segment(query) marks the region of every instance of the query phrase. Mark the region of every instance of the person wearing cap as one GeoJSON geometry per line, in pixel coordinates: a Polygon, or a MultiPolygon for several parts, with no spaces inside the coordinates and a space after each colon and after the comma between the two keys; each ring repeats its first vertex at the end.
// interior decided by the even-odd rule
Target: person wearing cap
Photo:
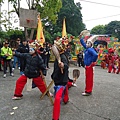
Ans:
{"type": "Polygon", "coordinates": [[[23,74],[17,79],[16,84],[16,85],[13,98],[11,99],[15,100],[19,100],[22,99],[23,95],[22,92],[24,87],[27,82],[27,78],[32,78],[33,80],[33,81],[40,91],[43,93],[46,91],[46,87],[44,81],[43,82],[43,77],[46,76],[46,66],[44,64],[42,59],[40,55],[38,55],[36,50],[34,50],[36,49],[30,46],[29,51],[29,53],[25,53],[15,52],[13,54],[18,57],[23,59],[26,60],[26,64],[24,72],[24,74],[23,74]],[[43,75],[41,75],[41,71],[40,73],[41,70],[43,75]]]}
{"type": "MultiPolygon", "coordinates": [[[[61,40],[63,39],[58,39],[60,40],[54,41],[54,47],[55,47],[57,48],[58,52],[58,53],[60,56],[61,61],[59,61],[56,59],[54,63],[54,69],[52,74],[51,77],[53,79],[55,87],[54,85],[54,102],[53,111],[52,120],[59,120],[60,112],[60,105],[62,101],[63,101],[66,105],[69,99],[68,92],[68,85],[67,87],[68,79],[68,73],[69,65],[69,61],[67,57],[64,52],[66,46],[65,45],[63,41],[61,40]]],[[[51,50],[54,52],[52,48],[53,48],[53,47],[52,45],[51,50]]]]}
{"type": "MultiPolygon", "coordinates": [[[[93,71],[93,67],[97,64],[96,63],[98,57],[98,54],[97,53],[93,47],[93,43],[96,37],[96,36],[91,37],[87,40],[86,44],[83,37],[83,32],[81,32],[79,37],[80,39],[80,41],[82,45],[85,49],[84,53],[84,57],[85,71],[85,75],[86,77],[85,81],[86,85],[85,90],[82,94],[84,96],[88,96],[92,94],[93,86],[93,76],[94,78],[93,73],[94,75],[93,71]]],[[[84,36],[85,38],[85,35],[84,36]]]]}
{"type": "Polygon", "coordinates": [[[12,56],[12,50],[9,46],[9,42],[7,40],[3,43],[3,47],[1,49],[1,56],[3,60],[3,64],[4,62],[3,66],[3,70],[4,74],[3,77],[5,78],[6,77],[6,73],[7,65],[9,66],[10,74],[10,76],[14,76],[13,72],[12,71],[12,60],[11,62],[12,56]]]}

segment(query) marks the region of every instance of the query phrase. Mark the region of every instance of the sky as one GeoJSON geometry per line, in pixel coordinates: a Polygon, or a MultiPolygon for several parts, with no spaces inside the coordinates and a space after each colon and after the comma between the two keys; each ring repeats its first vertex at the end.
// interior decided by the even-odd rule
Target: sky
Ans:
{"type": "Polygon", "coordinates": [[[80,2],[81,4],[82,9],[81,12],[83,16],[83,21],[85,24],[87,29],[90,30],[94,27],[98,25],[105,25],[111,22],[112,21],[116,21],[114,20],[120,21],[120,0],[98,0],[100,1],[96,0],[73,0],[76,2],[80,2]],[[97,3],[103,3],[101,4],[95,4],[97,3]],[[105,4],[107,5],[102,5],[105,4]],[[108,17],[111,16],[113,17],[108,17]]]}
{"type": "MultiPolygon", "coordinates": [[[[114,20],[120,21],[120,0],[98,0],[100,1],[94,0],[74,0],[74,2],[80,2],[81,4],[82,9],[81,12],[83,17],[81,18],[83,18],[83,22],[86,26],[87,29],[90,30],[94,27],[98,25],[105,25],[112,21],[116,21],[114,20]],[[111,16],[113,17],[110,17],[111,16]]],[[[8,8],[7,6],[7,0],[5,0],[6,3],[1,8],[3,12],[3,10],[8,8]]],[[[27,6],[24,1],[26,0],[21,0],[22,4],[22,7],[24,8],[28,7],[27,6]]],[[[19,21],[19,20],[16,15],[13,21],[19,21]]],[[[16,26],[19,27],[19,22],[14,23],[15,28],[16,26]]],[[[11,9],[12,9],[11,5],[10,8],[11,9]]]]}

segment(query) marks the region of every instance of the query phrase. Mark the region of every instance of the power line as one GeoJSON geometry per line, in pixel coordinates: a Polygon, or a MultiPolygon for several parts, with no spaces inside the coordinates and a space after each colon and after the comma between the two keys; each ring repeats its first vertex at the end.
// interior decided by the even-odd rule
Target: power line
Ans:
{"type": "Polygon", "coordinates": [[[80,1],[92,3],[102,5],[106,5],[107,6],[120,8],[120,6],[118,6],[107,4],[95,2],[84,0],[78,0],[80,1]]]}
{"type": "Polygon", "coordinates": [[[87,20],[84,21],[91,21],[101,19],[112,17],[117,16],[119,16],[120,14],[115,14],[117,15],[113,15],[104,17],[98,18],[87,20]]]}

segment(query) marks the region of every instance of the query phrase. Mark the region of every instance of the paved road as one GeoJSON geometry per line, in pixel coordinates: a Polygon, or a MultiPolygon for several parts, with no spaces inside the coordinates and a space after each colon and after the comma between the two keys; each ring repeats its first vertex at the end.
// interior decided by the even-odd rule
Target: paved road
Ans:
{"type": "MultiPolygon", "coordinates": [[[[107,73],[107,70],[104,70],[97,66],[96,65],[95,70],[94,87],[93,94],[90,96],[82,96],[81,94],[84,90],[84,85],[85,87],[84,80],[85,76],[84,75],[84,70],[83,68],[79,68],[81,73],[81,74],[77,82],[77,87],[72,87],[69,91],[69,95],[70,99],[69,103],[65,106],[62,102],[61,109],[61,111],[60,120],[120,120],[120,74],[107,73]]],[[[24,89],[23,94],[24,96],[22,100],[14,101],[11,99],[13,95],[16,80],[19,76],[19,70],[15,69],[15,75],[16,76],[12,77],[8,74],[6,79],[2,77],[3,73],[1,71],[0,74],[0,120],[51,120],[52,116],[52,106],[48,97],[46,96],[41,100],[40,101],[40,96],[41,94],[37,88],[36,88],[31,91],[26,91],[26,89],[24,89]],[[13,110],[14,107],[18,107],[17,109],[13,110]],[[13,116],[10,114],[14,112],[13,116]]],[[[51,69],[49,69],[46,78],[47,84],[49,84],[51,80],[50,76],[52,72],[53,66],[54,65],[50,63],[51,69]]],[[[70,66],[70,76],[72,79],[72,70],[79,67],[73,66],[70,66]]],[[[51,92],[53,92],[53,89],[51,89],[51,92]]]]}

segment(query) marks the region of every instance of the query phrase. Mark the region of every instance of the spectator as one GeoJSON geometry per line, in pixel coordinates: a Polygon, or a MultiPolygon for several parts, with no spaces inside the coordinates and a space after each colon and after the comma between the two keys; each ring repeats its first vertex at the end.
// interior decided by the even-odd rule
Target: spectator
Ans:
{"type": "Polygon", "coordinates": [[[77,53],[77,58],[78,66],[81,67],[81,66],[84,67],[84,66],[83,53],[82,51],[79,51],[78,55],[77,53]]]}
{"type": "Polygon", "coordinates": [[[0,71],[2,71],[2,58],[1,53],[1,49],[3,46],[1,42],[0,43],[0,71]]]}
{"type": "Polygon", "coordinates": [[[51,47],[50,47],[49,43],[46,43],[46,47],[47,57],[47,61],[46,65],[47,63],[47,68],[51,68],[49,66],[50,54],[51,47]]]}
{"type": "Polygon", "coordinates": [[[12,56],[12,51],[10,47],[7,46],[9,46],[9,42],[7,41],[6,41],[3,43],[3,47],[1,49],[1,56],[3,59],[3,64],[4,62],[3,67],[4,67],[3,70],[4,68],[4,73],[3,77],[5,78],[6,76],[7,64],[9,66],[10,76],[14,76],[14,74],[12,72],[12,60],[11,62],[12,56]]]}
{"type": "MultiPolygon", "coordinates": [[[[13,66],[12,70],[14,70],[16,67],[16,63],[18,68],[20,71],[20,58],[18,58],[15,56],[13,56],[13,66]]],[[[16,44],[15,48],[12,49],[15,51],[17,51],[15,50],[19,47],[17,46],[20,46],[21,42],[20,44],[21,41],[20,38],[17,38],[16,42],[15,40],[16,44]]]]}
{"type": "Polygon", "coordinates": [[[47,56],[48,52],[46,50],[46,43],[43,43],[43,47],[40,47],[40,54],[42,58],[44,63],[46,66],[47,69],[47,56]]]}
{"type": "MultiPolygon", "coordinates": [[[[20,45],[19,45],[17,50],[15,51],[22,53],[29,53],[29,49],[28,42],[25,40],[24,39],[20,45]]],[[[20,58],[20,74],[22,75],[24,73],[26,62],[26,60],[22,58],[20,58]]]]}

